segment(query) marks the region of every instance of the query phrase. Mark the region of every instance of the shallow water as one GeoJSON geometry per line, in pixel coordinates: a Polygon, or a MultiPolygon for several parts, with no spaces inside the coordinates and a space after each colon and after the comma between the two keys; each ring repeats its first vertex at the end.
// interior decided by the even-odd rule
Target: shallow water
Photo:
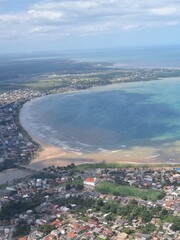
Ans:
{"type": "Polygon", "coordinates": [[[178,141],[180,141],[180,78],[171,78],[157,81],[126,83],[113,85],[72,93],[53,95],[40,98],[26,103],[22,109],[20,118],[24,128],[35,136],[51,144],[63,148],[83,152],[114,151],[124,149],[130,150],[137,147],[143,148],[152,147],[156,149],[155,155],[148,157],[156,158],[160,157],[172,161],[179,161],[178,157],[180,150],[180,145],[178,141]]]}
{"type": "Polygon", "coordinates": [[[13,181],[13,180],[23,178],[31,174],[31,172],[26,170],[20,169],[10,169],[6,170],[2,172],[0,172],[0,184],[5,184],[5,183],[13,181]]]}

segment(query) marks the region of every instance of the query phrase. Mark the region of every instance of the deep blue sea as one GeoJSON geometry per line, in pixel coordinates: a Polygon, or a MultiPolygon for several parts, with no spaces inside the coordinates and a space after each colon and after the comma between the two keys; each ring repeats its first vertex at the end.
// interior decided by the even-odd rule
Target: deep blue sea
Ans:
{"type": "Polygon", "coordinates": [[[180,151],[180,78],[170,78],[146,82],[139,82],[118,84],[81,91],[77,92],[46,96],[29,102],[25,104],[21,112],[21,120],[24,127],[33,135],[48,142],[49,143],[67,149],[84,152],[112,151],[126,149],[130,150],[137,147],[147,148],[151,147],[155,149],[155,153],[166,159],[172,159],[177,162],[180,151]]]}

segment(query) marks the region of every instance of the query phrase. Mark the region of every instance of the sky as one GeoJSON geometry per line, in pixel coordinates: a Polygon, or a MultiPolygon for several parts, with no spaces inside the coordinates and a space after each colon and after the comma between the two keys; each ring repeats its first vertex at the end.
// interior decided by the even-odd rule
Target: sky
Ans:
{"type": "Polygon", "coordinates": [[[89,49],[122,47],[137,46],[153,46],[180,45],[180,0],[0,0],[0,54],[9,53],[47,51],[63,51],[79,49],[89,49]]]}

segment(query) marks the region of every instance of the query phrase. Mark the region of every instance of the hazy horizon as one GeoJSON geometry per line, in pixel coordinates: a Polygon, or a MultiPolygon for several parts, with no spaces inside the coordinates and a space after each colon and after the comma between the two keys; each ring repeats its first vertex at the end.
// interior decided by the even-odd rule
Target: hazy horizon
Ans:
{"type": "Polygon", "coordinates": [[[48,57],[50,55],[55,57],[56,56],[62,55],[66,56],[71,54],[72,53],[76,53],[81,52],[86,53],[97,52],[118,50],[140,50],[144,49],[148,50],[153,49],[162,49],[160,48],[166,49],[164,48],[171,49],[180,48],[180,44],[170,45],[167,44],[163,45],[153,45],[135,46],[136,45],[126,46],[124,47],[120,46],[112,47],[114,46],[108,47],[88,48],[70,49],[62,50],[64,49],[46,50],[39,50],[41,51],[35,50],[33,51],[29,51],[11,52],[12,53],[8,52],[0,53],[0,58],[3,57],[11,57],[30,56],[28,57],[35,56],[39,57],[43,56],[47,56],[48,57]]]}
{"type": "Polygon", "coordinates": [[[7,53],[11,53],[55,51],[66,51],[82,49],[94,49],[105,48],[105,49],[122,47],[161,46],[176,46],[180,41],[180,4],[177,0],[167,1],[154,0],[152,1],[124,0],[120,1],[116,0],[73,0],[31,0],[27,1],[21,0],[0,0],[0,18],[1,22],[0,31],[0,50],[1,54],[7,53]]]}

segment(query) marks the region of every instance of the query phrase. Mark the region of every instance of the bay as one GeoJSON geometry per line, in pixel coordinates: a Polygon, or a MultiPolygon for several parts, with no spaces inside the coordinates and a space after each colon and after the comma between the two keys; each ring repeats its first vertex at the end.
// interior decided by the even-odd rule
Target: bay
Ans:
{"type": "Polygon", "coordinates": [[[88,153],[103,151],[114,151],[124,149],[131,149],[137,147],[152,147],[157,149],[157,154],[161,154],[166,158],[176,158],[180,150],[178,142],[180,139],[180,78],[169,78],[160,80],[145,82],[139,82],[118,84],[81,91],[76,92],[52,95],[33,100],[25,104],[21,112],[21,121],[24,128],[34,136],[50,144],[67,150],[88,153]]]}

